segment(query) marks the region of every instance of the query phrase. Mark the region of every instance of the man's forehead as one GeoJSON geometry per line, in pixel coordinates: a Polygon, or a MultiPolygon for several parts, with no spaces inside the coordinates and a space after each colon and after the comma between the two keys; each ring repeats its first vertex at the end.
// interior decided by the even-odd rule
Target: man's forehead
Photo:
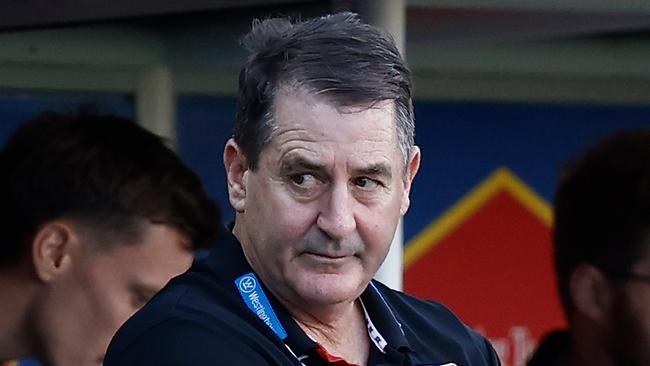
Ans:
{"type": "Polygon", "coordinates": [[[320,130],[323,137],[329,135],[338,136],[347,131],[362,128],[356,132],[360,137],[376,135],[381,132],[391,134],[382,138],[397,137],[397,133],[394,101],[387,100],[370,103],[349,105],[340,105],[329,98],[305,92],[283,92],[277,96],[274,104],[272,120],[271,140],[276,137],[287,132],[297,132],[308,129],[313,132],[320,130]]]}
{"type": "Polygon", "coordinates": [[[382,101],[369,105],[360,105],[340,106],[326,96],[316,95],[301,88],[295,89],[284,88],[281,92],[277,93],[274,107],[269,140],[262,151],[262,155],[273,156],[272,160],[283,161],[287,158],[287,163],[302,163],[325,164],[325,160],[344,157],[348,160],[363,160],[357,165],[366,167],[372,165],[377,166],[397,158],[394,154],[400,154],[398,135],[394,115],[394,104],[392,100],[382,101]]]}

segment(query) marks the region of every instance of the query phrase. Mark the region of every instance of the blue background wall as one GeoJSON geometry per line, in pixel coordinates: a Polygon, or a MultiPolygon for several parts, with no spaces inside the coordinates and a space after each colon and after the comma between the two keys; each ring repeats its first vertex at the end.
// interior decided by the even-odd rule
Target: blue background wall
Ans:
{"type": "Polygon", "coordinates": [[[130,118],[135,117],[135,108],[134,97],[128,94],[75,92],[38,92],[0,91],[0,144],[4,145],[7,137],[19,123],[46,110],[52,110],[60,112],[68,112],[75,111],[81,104],[92,104],[97,106],[100,111],[119,115],[130,118]]]}
{"type": "Polygon", "coordinates": [[[422,166],[414,184],[411,208],[405,220],[405,239],[409,239],[446,210],[497,167],[506,165],[544,198],[551,202],[559,170],[565,160],[584,147],[617,130],[640,128],[650,128],[650,106],[628,106],[528,104],[464,103],[443,103],[421,102],[416,104],[416,143],[422,148],[422,166]]]}

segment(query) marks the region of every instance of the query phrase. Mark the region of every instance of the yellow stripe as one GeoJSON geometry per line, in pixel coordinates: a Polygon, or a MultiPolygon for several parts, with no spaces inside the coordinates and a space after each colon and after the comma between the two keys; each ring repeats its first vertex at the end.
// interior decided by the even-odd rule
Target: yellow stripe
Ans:
{"type": "Polygon", "coordinates": [[[529,210],[543,222],[550,226],[552,222],[552,210],[549,204],[532,189],[512,173],[508,168],[500,167],[490,174],[486,179],[465,195],[450,209],[429,225],[411,240],[406,247],[404,257],[404,269],[415,262],[436,246],[443,238],[465,221],[497,193],[504,189],[511,193],[516,198],[529,210]]]}
{"type": "Polygon", "coordinates": [[[550,227],[552,224],[552,209],[551,204],[547,202],[544,198],[540,196],[528,185],[506,168],[501,169],[505,169],[507,174],[505,182],[505,188],[522,203],[523,203],[526,208],[545,224],[550,227]]]}
{"type": "Polygon", "coordinates": [[[19,365],[18,361],[14,360],[15,361],[7,361],[2,365],[5,366],[19,366],[19,365]]]}

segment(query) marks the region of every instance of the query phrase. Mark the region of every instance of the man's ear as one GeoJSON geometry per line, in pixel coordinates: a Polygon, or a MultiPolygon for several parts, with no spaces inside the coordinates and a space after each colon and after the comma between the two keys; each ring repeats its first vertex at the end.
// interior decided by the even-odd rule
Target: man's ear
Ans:
{"type": "Polygon", "coordinates": [[[574,311],[595,322],[601,323],[607,320],[611,310],[615,293],[610,281],[599,269],[592,265],[584,264],[575,268],[570,277],[569,282],[569,290],[572,302],[574,307],[574,311]]]}
{"type": "Polygon", "coordinates": [[[230,202],[235,211],[240,213],[245,211],[246,201],[246,179],[248,171],[248,165],[244,153],[232,137],[227,142],[224,149],[223,158],[227,176],[229,199],[230,202]]]}
{"type": "Polygon", "coordinates": [[[402,203],[400,209],[401,216],[402,215],[406,214],[410,205],[410,192],[413,181],[419,169],[421,156],[419,147],[413,145],[411,156],[408,162],[406,173],[404,177],[404,193],[402,199],[402,203]]]}
{"type": "Polygon", "coordinates": [[[72,264],[72,251],[76,249],[79,245],[79,240],[72,227],[67,223],[60,221],[54,221],[45,224],[38,230],[32,241],[32,259],[36,275],[42,282],[50,282],[56,279],[60,275],[69,270],[72,264]]]}

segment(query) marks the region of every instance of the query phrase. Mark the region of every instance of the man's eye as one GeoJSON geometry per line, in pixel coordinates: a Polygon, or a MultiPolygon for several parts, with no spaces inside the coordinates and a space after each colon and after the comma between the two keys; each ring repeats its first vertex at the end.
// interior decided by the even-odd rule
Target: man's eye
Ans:
{"type": "Polygon", "coordinates": [[[291,180],[295,185],[303,187],[307,187],[314,184],[315,180],[314,176],[310,174],[298,174],[291,177],[291,180]]]}
{"type": "Polygon", "coordinates": [[[379,186],[379,182],[373,179],[366,177],[359,177],[354,180],[354,183],[357,187],[365,189],[373,189],[378,187],[379,186]]]}

